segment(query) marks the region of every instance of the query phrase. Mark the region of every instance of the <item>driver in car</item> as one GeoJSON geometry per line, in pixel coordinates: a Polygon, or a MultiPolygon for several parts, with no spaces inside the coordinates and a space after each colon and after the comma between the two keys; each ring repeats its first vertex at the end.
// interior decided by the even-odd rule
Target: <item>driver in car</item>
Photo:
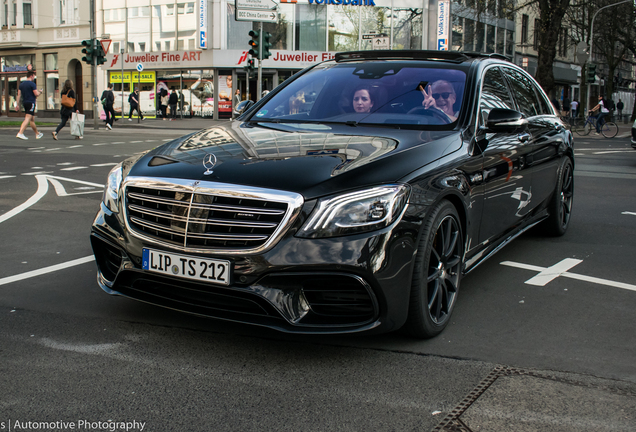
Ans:
{"type": "Polygon", "coordinates": [[[457,114],[454,110],[453,107],[456,101],[456,94],[453,86],[450,82],[443,80],[438,80],[424,88],[420,85],[418,88],[422,93],[424,97],[422,104],[426,109],[435,108],[443,112],[454,122],[457,118],[457,114]]]}

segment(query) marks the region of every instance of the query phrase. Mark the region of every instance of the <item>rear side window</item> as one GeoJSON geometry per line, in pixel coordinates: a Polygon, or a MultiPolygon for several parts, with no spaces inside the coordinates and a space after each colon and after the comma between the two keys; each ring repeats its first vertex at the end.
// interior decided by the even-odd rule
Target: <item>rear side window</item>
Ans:
{"type": "Polygon", "coordinates": [[[519,111],[523,113],[526,117],[533,117],[543,113],[543,109],[535,91],[534,86],[530,79],[517,70],[505,68],[505,72],[508,77],[519,111]]]}
{"type": "Polygon", "coordinates": [[[485,125],[488,114],[494,108],[515,109],[512,99],[505,81],[501,72],[498,68],[489,68],[484,75],[482,86],[482,92],[480,102],[480,125],[485,125]]]}

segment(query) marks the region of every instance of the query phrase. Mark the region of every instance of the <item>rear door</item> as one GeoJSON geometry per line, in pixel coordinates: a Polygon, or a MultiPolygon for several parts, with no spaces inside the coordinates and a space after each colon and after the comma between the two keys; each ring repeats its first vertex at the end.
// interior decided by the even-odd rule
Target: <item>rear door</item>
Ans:
{"type": "MultiPolygon", "coordinates": [[[[479,239],[481,243],[494,241],[509,232],[516,227],[527,213],[526,206],[531,197],[531,177],[526,168],[526,158],[530,149],[526,146],[526,142],[532,137],[526,132],[516,133],[490,133],[485,136],[484,143],[480,147],[486,146],[483,152],[483,215],[481,223],[479,239]]],[[[491,109],[496,108],[516,109],[510,90],[499,67],[491,67],[485,71],[483,78],[479,109],[479,126],[485,126],[488,115],[491,109]]]]}
{"type": "Polygon", "coordinates": [[[531,138],[525,146],[526,154],[526,169],[532,176],[531,198],[527,206],[527,210],[535,209],[545,203],[550,197],[555,189],[560,155],[559,149],[565,142],[568,132],[554,111],[546,96],[533,79],[521,70],[506,67],[502,68],[510,85],[519,110],[525,115],[528,121],[531,138]]]}

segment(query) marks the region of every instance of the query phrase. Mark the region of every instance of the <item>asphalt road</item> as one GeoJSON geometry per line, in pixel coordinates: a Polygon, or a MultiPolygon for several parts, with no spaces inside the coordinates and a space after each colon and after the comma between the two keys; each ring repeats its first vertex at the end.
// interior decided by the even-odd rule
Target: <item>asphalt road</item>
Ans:
{"type": "Polygon", "coordinates": [[[113,163],[188,132],[168,129],[148,127],[93,131],[87,128],[85,140],[73,140],[66,129],[55,142],[46,127],[44,139],[17,140],[14,128],[0,130],[0,430],[85,430],[204,431],[405,431],[454,430],[485,431],[636,431],[636,193],[636,152],[625,138],[576,137],[575,208],[568,233],[560,238],[546,238],[533,231],[523,235],[464,278],[452,323],[439,337],[428,341],[415,340],[399,333],[376,336],[293,336],[253,327],[203,319],[104,294],[95,283],[96,270],[89,242],[89,229],[101,198],[101,188],[113,163]]]}

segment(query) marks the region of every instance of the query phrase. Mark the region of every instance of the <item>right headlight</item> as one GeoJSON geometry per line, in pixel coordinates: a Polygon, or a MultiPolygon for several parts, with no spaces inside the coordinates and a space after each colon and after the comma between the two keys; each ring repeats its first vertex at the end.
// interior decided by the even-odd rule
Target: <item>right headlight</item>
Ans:
{"type": "Polygon", "coordinates": [[[320,199],[311,215],[297,234],[297,236],[307,238],[319,238],[332,237],[376,230],[389,226],[401,216],[407,204],[410,190],[408,185],[385,185],[320,199]]]}
{"type": "Polygon", "coordinates": [[[108,176],[107,182],[104,189],[103,198],[103,202],[110,210],[114,212],[118,212],[118,194],[122,181],[122,167],[121,163],[113,168],[110,172],[108,176]]]}

